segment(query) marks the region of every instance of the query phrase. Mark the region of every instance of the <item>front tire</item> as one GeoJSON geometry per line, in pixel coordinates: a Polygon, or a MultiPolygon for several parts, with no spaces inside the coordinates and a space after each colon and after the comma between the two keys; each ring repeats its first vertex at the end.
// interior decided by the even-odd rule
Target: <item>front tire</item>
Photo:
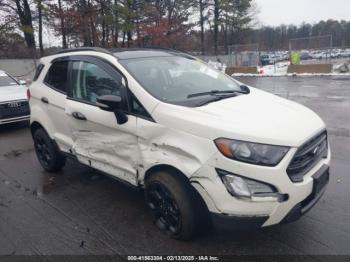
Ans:
{"type": "Polygon", "coordinates": [[[65,165],[66,159],[61,153],[54,142],[47,134],[44,129],[37,129],[34,133],[33,137],[34,141],[34,146],[37,157],[42,167],[48,172],[57,172],[61,170],[65,165]]]}
{"type": "Polygon", "coordinates": [[[197,231],[195,199],[193,193],[193,189],[189,183],[176,174],[164,172],[156,172],[148,179],[146,181],[145,193],[146,197],[146,202],[153,214],[155,223],[157,227],[167,232],[172,238],[180,240],[190,240],[196,235],[197,231]]]}

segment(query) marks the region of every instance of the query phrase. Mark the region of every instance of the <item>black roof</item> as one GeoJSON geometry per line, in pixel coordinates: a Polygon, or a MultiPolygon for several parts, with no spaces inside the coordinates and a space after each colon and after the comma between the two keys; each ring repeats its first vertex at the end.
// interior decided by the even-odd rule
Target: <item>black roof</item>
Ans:
{"type": "Polygon", "coordinates": [[[60,54],[73,52],[82,51],[92,51],[101,52],[105,53],[112,54],[112,52],[108,51],[108,49],[96,47],[83,47],[79,48],[63,49],[61,50],[56,52],[55,54],[60,54]]]}
{"type": "Polygon", "coordinates": [[[57,52],[56,54],[60,54],[81,51],[92,51],[101,52],[109,54],[116,56],[120,60],[126,59],[141,58],[154,57],[177,56],[185,56],[190,58],[191,56],[185,53],[175,50],[171,49],[159,48],[122,48],[108,49],[96,47],[81,47],[83,48],[64,49],[57,52]]]}
{"type": "Polygon", "coordinates": [[[124,49],[119,49],[112,53],[120,60],[127,59],[140,58],[155,57],[174,56],[181,54],[181,53],[174,50],[152,49],[128,49],[122,50],[124,49]]]}

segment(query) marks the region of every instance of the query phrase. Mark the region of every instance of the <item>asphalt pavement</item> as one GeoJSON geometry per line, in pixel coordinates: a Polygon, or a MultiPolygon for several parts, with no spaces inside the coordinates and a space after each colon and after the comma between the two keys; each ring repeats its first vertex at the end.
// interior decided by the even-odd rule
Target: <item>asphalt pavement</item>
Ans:
{"type": "Polygon", "coordinates": [[[311,211],[295,223],[275,226],[248,232],[207,233],[190,242],[181,242],[170,239],[152,224],[152,219],[144,203],[143,193],[105,176],[94,170],[69,160],[63,171],[55,175],[49,175],[42,170],[35,156],[31,136],[27,124],[6,125],[0,127],[0,255],[18,254],[25,255],[84,255],[141,254],[145,255],[168,254],[214,254],[259,255],[263,254],[276,255],[294,254],[303,255],[350,255],[350,176],[350,77],[287,77],[265,78],[246,77],[238,79],[245,83],[296,101],[308,106],[319,114],[328,124],[332,151],[332,160],[330,184],[324,196],[311,211]]]}

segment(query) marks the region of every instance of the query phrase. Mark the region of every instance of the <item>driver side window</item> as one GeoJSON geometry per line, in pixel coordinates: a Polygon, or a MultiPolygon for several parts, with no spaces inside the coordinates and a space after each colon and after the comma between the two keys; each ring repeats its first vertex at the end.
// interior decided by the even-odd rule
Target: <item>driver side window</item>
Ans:
{"type": "Polygon", "coordinates": [[[122,81],[122,76],[117,73],[114,77],[111,76],[105,71],[97,65],[88,62],[82,61],[72,61],[72,94],[74,98],[88,102],[92,103],[96,103],[98,97],[105,95],[121,95],[122,81]]]}

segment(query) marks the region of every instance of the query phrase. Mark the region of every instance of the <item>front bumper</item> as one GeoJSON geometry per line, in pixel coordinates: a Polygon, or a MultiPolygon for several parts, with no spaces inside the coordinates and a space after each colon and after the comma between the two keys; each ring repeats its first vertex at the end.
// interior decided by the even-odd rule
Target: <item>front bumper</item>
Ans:
{"type": "Polygon", "coordinates": [[[295,221],[308,212],[320,199],[323,195],[326,190],[329,179],[329,167],[325,165],[324,164],[316,173],[313,177],[314,177],[314,183],[313,190],[309,196],[304,200],[296,205],[287,215],[282,221],[284,223],[294,222],[295,221]],[[321,181],[315,179],[317,178],[322,178],[323,175],[326,179],[326,180],[321,181]]]}
{"type": "Polygon", "coordinates": [[[30,115],[27,115],[25,116],[16,117],[12,118],[0,119],[0,125],[19,122],[25,121],[29,121],[30,119],[30,115]]]}
{"type": "MultiPolygon", "coordinates": [[[[219,214],[215,213],[211,213],[211,217],[214,227],[218,230],[226,231],[229,230],[248,230],[261,228],[264,224],[269,218],[269,216],[240,216],[242,217],[219,214]]],[[[312,193],[304,200],[296,205],[291,210],[286,216],[280,223],[290,223],[298,220],[302,216],[306,214],[320,199],[326,190],[328,181],[318,191],[314,185],[312,193]]],[[[318,176],[323,175],[326,171],[329,175],[329,166],[324,166],[314,175],[318,176]]]]}
{"type": "Polygon", "coordinates": [[[287,167],[297,149],[293,147],[280,164],[275,167],[264,167],[251,165],[235,161],[222,157],[220,153],[217,154],[209,161],[191,178],[192,184],[200,194],[204,200],[212,216],[214,224],[220,227],[217,222],[217,215],[221,220],[224,218],[233,222],[222,222],[222,224],[233,224],[237,223],[263,227],[288,222],[294,221],[311,209],[314,204],[320,199],[326,188],[326,184],[320,192],[314,193],[315,175],[323,170],[324,167],[328,168],[330,163],[331,153],[329,149],[327,158],[321,159],[304,177],[303,181],[299,183],[293,183],[286,173],[287,167]],[[238,175],[273,185],[277,189],[279,193],[289,195],[285,201],[278,202],[276,198],[264,197],[248,199],[242,199],[234,197],[228,193],[220,178],[216,172],[216,167],[238,175]],[[248,220],[248,224],[243,222],[248,220]]]}
{"type": "Polygon", "coordinates": [[[211,213],[211,220],[215,229],[219,231],[226,231],[233,230],[237,231],[246,230],[258,229],[262,227],[263,224],[267,221],[268,217],[269,216],[247,216],[243,217],[224,215],[223,214],[211,213]]]}
{"type": "Polygon", "coordinates": [[[3,124],[13,123],[17,122],[26,121],[30,119],[30,111],[29,104],[27,100],[14,100],[16,101],[12,101],[4,102],[0,103],[0,125],[3,124]]]}

